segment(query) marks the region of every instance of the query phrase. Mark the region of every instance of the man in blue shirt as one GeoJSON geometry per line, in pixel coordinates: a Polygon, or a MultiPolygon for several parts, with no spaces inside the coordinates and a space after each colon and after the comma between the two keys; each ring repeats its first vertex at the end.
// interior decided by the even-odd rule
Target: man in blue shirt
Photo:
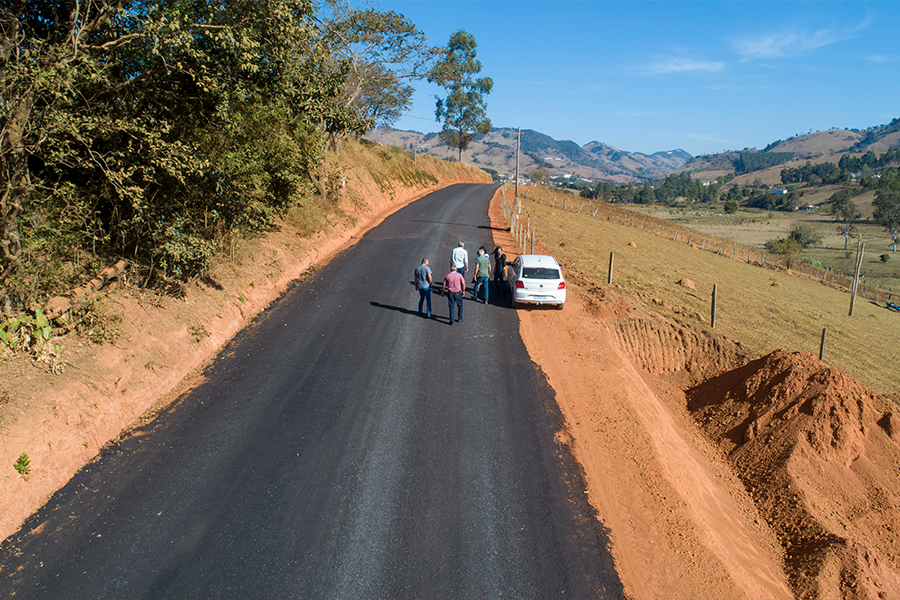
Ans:
{"type": "Polygon", "coordinates": [[[431,286],[433,281],[432,272],[429,266],[429,262],[428,258],[423,258],[421,263],[415,270],[414,276],[416,288],[419,292],[420,296],[418,306],[418,312],[422,314],[423,303],[427,303],[427,315],[430,319],[432,315],[431,286]]]}

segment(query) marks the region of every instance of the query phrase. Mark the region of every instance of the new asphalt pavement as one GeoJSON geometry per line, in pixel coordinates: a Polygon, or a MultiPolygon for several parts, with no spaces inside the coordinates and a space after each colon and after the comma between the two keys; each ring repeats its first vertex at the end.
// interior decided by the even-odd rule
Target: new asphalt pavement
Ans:
{"type": "Polygon", "coordinates": [[[449,269],[450,252],[462,239],[470,253],[470,268],[479,245],[493,250],[487,207],[496,185],[456,185],[431,194],[395,213],[328,264],[298,282],[231,341],[205,372],[201,383],[181,395],[151,423],[107,449],[0,546],[0,597],[65,599],[138,598],[302,598],[307,599],[442,598],[622,598],[622,588],[608,552],[606,533],[588,504],[578,468],[566,448],[553,440],[563,420],[541,369],[531,361],[519,336],[517,313],[492,290],[489,305],[465,299],[463,322],[449,327],[447,300],[435,294],[433,319],[418,314],[412,276],[422,257],[429,257],[437,285],[449,269]]]}

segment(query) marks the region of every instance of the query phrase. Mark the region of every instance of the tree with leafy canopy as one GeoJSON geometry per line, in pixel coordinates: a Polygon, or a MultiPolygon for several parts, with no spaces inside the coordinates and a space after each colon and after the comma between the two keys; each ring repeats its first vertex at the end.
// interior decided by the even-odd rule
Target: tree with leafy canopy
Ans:
{"type": "Polygon", "coordinates": [[[486,114],[486,95],[490,94],[494,81],[488,77],[474,78],[481,71],[482,65],[476,58],[477,44],[475,38],[462,29],[451,35],[448,45],[442,49],[439,58],[429,74],[428,81],[444,88],[448,93],[445,99],[436,96],[436,121],[443,121],[443,127],[440,133],[440,140],[449,147],[458,149],[458,159],[477,135],[489,133],[492,123],[486,114]]]}
{"type": "Polygon", "coordinates": [[[787,238],[779,238],[774,240],[770,240],[765,243],[765,249],[771,253],[781,257],[785,262],[786,268],[791,268],[794,262],[803,253],[803,247],[794,239],[789,237],[787,238]]]}
{"type": "Polygon", "coordinates": [[[785,261],[787,267],[790,268],[795,260],[808,248],[821,243],[823,236],[813,227],[807,223],[800,222],[793,225],[788,237],[770,240],[765,243],[766,250],[774,254],[781,256],[785,261]]]}
{"type": "Polygon", "coordinates": [[[895,168],[888,168],[883,171],[878,185],[873,205],[875,209],[873,215],[876,221],[886,229],[892,238],[892,251],[896,253],[896,247],[900,240],[900,172],[895,168]]]}
{"type": "Polygon", "coordinates": [[[53,2],[13,0],[0,4],[0,298],[7,313],[11,304],[23,305],[36,292],[12,281],[14,273],[27,271],[36,260],[29,247],[62,254],[86,247],[96,255],[128,256],[168,278],[204,273],[215,250],[215,239],[233,228],[261,229],[269,225],[276,213],[301,200],[321,162],[328,133],[365,130],[367,122],[342,99],[352,66],[347,60],[335,60],[315,26],[315,4],[309,0],[232,0],[226,3],[198,0],[158,3],[121,0],[72,0],[53,2]]]}
{"type": "Polygon", "coordinates": [[[798,222],[793,225],[788,238],[796,241],[803,250],[821,243],[823,239],[822,235],[818,230],[808,223],[798,222]]]}
{"type": "Polygon", "coordinates": [[[549,185],[550,181],[550,177],[549,172],[545,166],[539,166],[534,169],[530,172],[530,177],[533,183],[543,185],[549,185]]]}
{"type": "Polygon", "coordinates": [[[861,218],[862,214],[853,202],[853,192],[848,188],[844,188],[832,195],[830,199],[831,205],[831,213],[836,221],[840,224],[838,228],[845,238],[845,244],[844,251],[848,249],[849,237],[855,228],[856,222],[861,218]]]}
{"type": "Polygon", "coordinates": [[[437,48],[429,48],[424,34],[404,15],[389,11],[383,12],[372,9],[353,9],[335,0],[328,0],[331,13],[320,22],[321,33],[335,60],[346,60],[351,67],[342,97],[343,102],[354,109],[369,126],[390,126],[411,106],[413,88],[408,81],[426,77],[437,48]]]}

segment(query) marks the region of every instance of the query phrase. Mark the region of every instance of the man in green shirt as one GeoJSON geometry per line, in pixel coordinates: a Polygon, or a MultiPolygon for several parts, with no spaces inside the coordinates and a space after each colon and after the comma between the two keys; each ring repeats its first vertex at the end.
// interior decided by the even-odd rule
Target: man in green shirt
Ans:
{"type": "Polygon", "coordinates": [[[489,279],[491,271],[491,266],[489,257],[483,248],[478,250],[478,255],[475,264],[473,299],[477,300],[479,287],[483,285],[484,289],[484,303],[487,304],[489,296],[489,279]]]}

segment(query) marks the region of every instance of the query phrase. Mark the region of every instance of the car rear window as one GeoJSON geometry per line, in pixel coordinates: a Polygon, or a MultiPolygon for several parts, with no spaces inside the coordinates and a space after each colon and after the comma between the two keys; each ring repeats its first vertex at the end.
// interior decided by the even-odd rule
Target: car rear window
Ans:
{"type": "Polygon", "coordinates": [[[559,270],[554,268],[544,267],[524,267],[522,275],[522,279],[561,279],[559,270]]]}

